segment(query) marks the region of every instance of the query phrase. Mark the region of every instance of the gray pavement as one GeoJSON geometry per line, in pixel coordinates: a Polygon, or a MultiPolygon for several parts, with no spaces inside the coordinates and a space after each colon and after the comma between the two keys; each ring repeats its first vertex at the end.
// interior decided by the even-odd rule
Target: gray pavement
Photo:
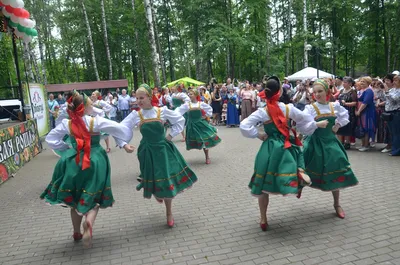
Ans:
{"type": "MultiPolygon", "coordinates": [[[[374,151],[362,153],[354,150],[348,152],[353,168],[360,182],[358,186],[344,190],[341,194],[341,204],[346,213],[346,219],[342,220],[334,216],[332,194],[305,188],[302,198],[271,196],[268,214],[270,229],[263,233],[258,226],[259,216],[257,200],[250,195],[247,185],[253,170],[253,162],[261,141],[242,138],[238,130],[219,127],[219,135],[224,141],[210,152],[213,164],[205,166],[203,151],[186,151],[179,135],[174,141],[199,178],[198,183],[190,190],[178,196],[173,205],[176,227],[169,229],[166,225],[165,208],[154,200],[143,199],[142,193],[135,190],[139,167],[136,155],[113,148],[110,157],[112,168],[112,187],[116,202],[114,207],[100,211],[94,230],[93,249],[84,250],[81,243],[74,243],[71,237],[72,231],[68,209],[46,206],[38,197],[51,179],[52,171],[57,159],[50,150],[46,150],[17,172],[16,176],[0,186],[0,264],[53,264],[151,264],[155,265],[170,264],[188,265],[201,264],[231,264],[306,265],[317,264],[321,265],[348,264],[360,265],[375,264],[400,264],[400,173],[400,161],[398,157],[393,157],[374,151]]],[[[133,143],[138,146],[140,135],[136,131],[133,143]]]]}

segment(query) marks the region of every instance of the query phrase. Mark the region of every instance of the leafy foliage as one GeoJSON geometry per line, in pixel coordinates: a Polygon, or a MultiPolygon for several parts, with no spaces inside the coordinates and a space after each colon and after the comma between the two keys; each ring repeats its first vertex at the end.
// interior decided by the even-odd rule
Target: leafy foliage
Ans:
{"type": "MultiPolygon", "coordinates": [[[[400,2],[395,0],[325,0],[307,1],[307,31],[304,30],[303,0],[152,0],[155,21],[157,47],[158,52],[163,59],[161,67],[165,68],[167,81],[185,76],[207,81],[214,76],[220,83],[229,76],[240,79],[259,80],[265,74],[288,75],[304,67],[304,43],[306,39],[314,48],[309,54],[309,65],[315,67],[317,63],[316,46],[321,48],[321,69],[339,75],[382,75],[400,68],[400,21],[398,17],[400,10],[400,2]],[[334,45],[331,50],[324,49],[324,45],[328,40],[334,45]]],[[[25,0],[26,7],[37,22],[37,26],[43,45],[43,60],[40,59],[38,38],[30,46],[38,66],[34,77],[44,81],[42,69],[46,69],[47,83],[61,83],[91,81],[95,79],[81,0],[25,0]]],[[[132,8],[132,0],[104,0],[109,44],[114,79],[127,78],[132,86],[142,82],[154,84],[152,71],[151,54],[143,0],[133,0],[136,8],[132,8]]],[[[99,1],[86,1],[85,4],[90,23],[98,71],[101,81],[110,77],[99,1]]],[[[11,38],[3,37],[0,41],[0,52],[2,60],[0,67],[0,86],[8,86],[17,83],[13,64],[11,38]]]]}

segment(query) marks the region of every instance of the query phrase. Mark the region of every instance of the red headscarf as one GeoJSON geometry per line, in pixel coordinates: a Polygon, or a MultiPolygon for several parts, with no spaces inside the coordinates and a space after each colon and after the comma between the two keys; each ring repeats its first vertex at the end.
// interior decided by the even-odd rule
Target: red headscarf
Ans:
{"type": "MultiPolygon", "coordinates": [[[[77,143],[77,148],[76,163],[78,164],[80,163],[80,159],[82,148],[84,153],[83,156],[82,167],[82,171],[90,167],[90,161],[91,141],[91,137],[89,132],[83,119],[84,113],[85,108],[83,102],[73,111],[67,110],[69,116],[71,120],[71,131],[77,143]]],[[[72,104],[73,95],[67,100],[68,104],[72,104]]]]}

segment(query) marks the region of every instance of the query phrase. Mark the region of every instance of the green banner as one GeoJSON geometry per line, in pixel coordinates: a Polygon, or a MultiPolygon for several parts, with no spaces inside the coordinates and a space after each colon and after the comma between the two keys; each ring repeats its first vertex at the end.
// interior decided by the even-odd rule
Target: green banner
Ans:
{"type": "Polygon", "coordinates": [[[35,118],[26,122],[15,125],[10,124],[9,128],[0,129],[0,184],[8,179],[13,174],[19,170],[23,165],[31,160],[36,155],[41,152],[42,148],[37,129],[37,124],[35,118]]]}

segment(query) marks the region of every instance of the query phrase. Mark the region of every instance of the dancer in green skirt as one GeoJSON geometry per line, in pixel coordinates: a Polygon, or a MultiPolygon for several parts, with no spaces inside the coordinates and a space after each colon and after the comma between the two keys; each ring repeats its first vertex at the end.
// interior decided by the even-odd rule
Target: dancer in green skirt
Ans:
{"type": "MultiPolygon", "coordinates": [[[[182,104],[191,102],[190,101],[190,99],[188,96],[184,91],[183,93],[183,85],[179,85],[176,87],[172,87],[171,92],[172,90],[172,94],[171,96],[172,100],[172,104],[171,108],[174,110],[182,105],[182,104]]],[[[183,137],[182,142],[185,142],[185,135],[183,130],[181,133],[183,137]]],[[[184,115],[184,118],[187,119],[186,115],[184,115]]],[[[185,124],[186,126],[186,121],[185,124]]]]}
{"type": "Polygon", "coordinates": [[[345,214],[339,203],[339,190],[359,183],[352,170],[344,147],[335,135],[339,128],[349,124],[349,118],[348,111],[337,102],[329,102],[330,92],[328,84],[325,80],[319,79],[313,85],[313,91],[317,102],[306,106],[304,112],[313,117],[316,121],[325,120],[329,120],[329,125],[325,128],[319,128],[310,136],[305,139],[304,144],[304,157],[306,169],[305,170],[310,177],[312,181],[311,187],[325,191],[331,191],[334,199],[334,206],[336,213],[339,218],[345,218],[345,214]]]}
{"type": "MultiPolygon", "coordinates": [[[[46,201],[49,205],[58,205],[71,208],[71,216],[74,232],[73,237],[76,242],[83,238],[85,247],[90,247],[92,240],[92,230],[99,208],[106,208],[112,206],[114,201],[111,189],[111,183],[110,179],[111,171],[108,157],[105,151],[100,144],[100,131],[104,131],[124,141],[129,141],[132,137],[132,131],[113,121],[98,116],[94,117],[87,115],[92,112],[91,100],[76,93],[68,99],[68,113],[69,119],[65,119],[47,135],[46,140],[50,148],[64,151],[54,170],[52,180],[40,197],[46,201]],[[73,148],[63,141],[64,135],[69,135],[70,141],[73,148]],[[83,224],[84,232],[82,236],[80,228],[83,216],[87,216],[83,224]]],[[[133,148],[129,145],[123,146],[127,152],[133,152],[133,148]]]]}
{"type": "MultiPolygon", "coordinates": [[[[97,90],[92,93],[91,98],[94,107],[103,111],[104,111],[105,116],[103,117],[108,117],[108,115],[114,107],[110,105],[110,104],[103,100],[102,99],[100,92],[97,90]]],[[[106,151],[108,154],[111,150],[110,147],[109,138],[107,134],[106,133],[102,133],[102,139],[104,139],[106,144],[106,151]]]]}
{"type": "MultiPolygon", "coordinates": [[[[55,126],[58,126],[65,119],[69,119],[68,111],[67,107],[67,103],[61,105],[58,116],[57,117],[55,121],[55,126]]],[[[102,109],[96,108],[90,108],[86,110],[89,116],[95,117],[97,116],[104,117],[105,115],[104,111],[102,109]]],[[[66,150],[52,150],[54,154],[58,157],[60,157],[64,154],[66,150]]],[[[69,135],[65,135],[63,139],[63,141],[67,144],[71,146],[70,136],[69,135]]],[[[69,91],[67,95],[67,99],[71,98],[75,92],[76,91],[69,91]]]]}
{"type": "MultiPolygon", "coordinates": [[[[132,131],[135,126],[140,126],[140,131],[142,135],[142,139],[138,148],[138,157],[140,165],[141,181],[136,190],[144,190],[144,198],[150,199],[153,195],[159,203],[164,202],[166,207],[167,223],[169,227],[174,227],[174,221],[172,213],[172,199],[181,192],[191,187],[197,180],[197,178],[171,140],[183,131],[185,119],[178,113],[165,107],[160,108],[152,106],[151,101],[152,95],[152,91],[147,84],[142,84],[136,92],[137,101],[141,111],[132,111],[121,123],[132,131]],[[164,123],[168,120],[172,127],[167,137],[165,134],[164,123]]],[[[124,147],[127,142],[116,139],[119,146],[124,147]]]]}
{"type": "Polygon", "coordinates": [[[187,113],[186,136],[186,149],[188,150],[195,149],[199,150],[203,149],[205,154],[206,164],[210,164],[211,162],[209,155],[209,148],[213,147],[220,143],[221,141],[217,134],[217,130],[207,122],[205,118],[212,116],[212,107],[205,103],[200,101],[199,93],[197,89],[190,89],[188,95],[191,101],[191,102],[183,104],[175,110],[182,115],[187,113]]]}
{"type": "Polygon", "coordinates": [[[263,91],[258,95],[266,100],[267,106],[256,111],[240,123],[240,128],[243,136],[250,138],[258,138],[263,142],[256,157],[253,175],[248,186],[251,190],[251,194],[258,197],[259,206],[261,218],[260,226],[263,231],[267,230],[268,226],[267,219],[267,209],[269,202],[269,194],[274,194],[287,195],[291,194],[296,195],[299,191],[299,184],[309,184],[310,180],[308,176],[304,173],[304,163],[300,147],[301,143],[297,140],[291,143],[288,122],[290,118],[295,121],[298,130],[303,133],[311,134],[319,127],[323,127],[327,126],[327,121],[315,122],[310,115],[304,113],[296,108],[291,104],[287,105],[278,102],[282,92],[278,77],[263,78],[263,91]],[[257,125],[260,122],[264,124],[264,133],[258,132],[257,125]]]}

